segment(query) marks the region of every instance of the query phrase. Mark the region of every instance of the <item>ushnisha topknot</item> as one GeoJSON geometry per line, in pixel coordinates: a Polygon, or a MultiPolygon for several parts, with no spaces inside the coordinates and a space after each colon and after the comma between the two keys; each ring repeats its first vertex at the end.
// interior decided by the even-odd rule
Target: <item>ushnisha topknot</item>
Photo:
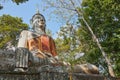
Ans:
{"type": "Polygon", "coordinates": [[[46,22],[45,17],[41,14],[40,13],[38,9],[36,12],[37,13],[33,15],[31,21],[33,24],[34,22],[34,20],[37,19],[37,18],[42,20],[46,22]]]}

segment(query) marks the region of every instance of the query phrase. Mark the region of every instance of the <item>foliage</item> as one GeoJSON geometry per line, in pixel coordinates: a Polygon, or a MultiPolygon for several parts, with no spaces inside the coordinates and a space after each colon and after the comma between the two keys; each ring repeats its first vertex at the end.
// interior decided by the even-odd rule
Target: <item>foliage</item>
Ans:
{"type": "Polygon", "coordinates": [[[4,8],[3,7],[0,3],[0,9],[4,8]]]}
{"type": "Polygon", "coordinates": [[[24,3],[29,0],[11,0],[14,2],[18,5],[21,3],[24,3]]]}
{"type": "MultiPolygon", "coordinates": [[[[106,0],[84,0],[82,4],[83,9],[84,13],[85,14],[83,14],[87,21],[90,25],[95,34],[98,38],[104,49],[107,54],[107,55],[111,60],[112,64],[114,65],[114,69],[116,73],[117,76],[120,76],[119,71],[118,73],[120,64],[119,60],[120,61],[119,57],[120,57],[119,53],[120,47],[119,48],[120,44],[119,36],[120,34],[119,32],[120,28],[120,20],[119,22],[120,16],[119,18],[120,14],[118,13],[120,13],[119,9],[120,7],[120,3],[116,0],[108,0],[110,1],[106,0]]],[[[90,55],[92,50],[92,53],[95,53],[91,56],[98,55],[96,56],[101,56],[97,53],[100,53],[98,49],[93,45],[89,44],[90,45],[94,47],[90,49],[88,53],[89,53],[90,55]],[[95,52],[96,51],[98,52],[95,52]]],[[[94,60],[101,59],[96,57],[95,59],[94,57],[94,60]]],[[[82,22],[82,19],[79,19],[80,22],[82,22]]],[[[84,26],[85,26],[84,23],[80,23],[84,26]]],[[[90,59],[90,56],[88,56],[88,59],[90,59]]],[[[85,37],[88,37],[86,36],[82,35],[85,37]]],[[[103,65],[104,67],[107,65],[103,65]]]]}
{"type": "MultiPolygon", "coordinates": [[[[72,0],[44,0],[43,2],[46,4],[44,8],[44,10],[47,10],[45,11],[49,10],[51,11],[47,13],[51,15],[49,15],[50,17],[56,19],[54,20],[59,22],[57,23],[62,23],[66,24],[66,22],[70,22],[70,23],[74,24],[77,19],[76,15],[77,17],[77,15],[75,11],[75,8],[73,6],[71,2],[72,0]],[[52,13],[54,14],[51,14],[52,13]]],[[[75,5],[77,8],[79,6],[81,1],[79,0],[73,0],[75,5]]]]}
{"type": "Polygon", "coordinates": [[[17,17],[13,17],[9,15],[3,15],[1,16],[0,17],[0,48],[5,48],[6,47],[8,42],[11,42],[14,46],[16,44],[15,41],[16,41],[16,37],[18,37],[18,36],[23,29],[28,29],[28,25],[24,23],[23,23],[22,19],[17,17]]]}
{"type": "MultiPolygon", "coordinates": [[[[18,6],[20,3],[24,3],[29,0],[10,0],[13,2],[17,4],[18,6]]],[[[3,9],[4,5],[0,4],[0,10],[3,9]]],[[[6,2],[8,0],[0,0],[0,2],[6,2]]]]}
{"type": "Polygon", "coordinates": [[[46,29],[46,34],[50,36],[52,36],[53,35],[51,30],[50,29],[46,29]]]}
{"type": "Polygon", "coordinates": [[[74,65],[78,63],[84,63],[85,61],[86,60],[82,60],[84,59],[80,57],[76,59],[76,55],[78,54],[82,54],[80,53],[82,52],[80,48],[81,48],[81,44],[78,36],[80,34],[76,33],[78,32],[78,29],[76,27],[72,27],[74,26],[70,24],[66,24],[66,25],[61,27],[59,33],[58,31],[58,36],[56,40],[57,51],[59,54],[60,58],[64,61],[70,62],[73,66],[74,65]]]}

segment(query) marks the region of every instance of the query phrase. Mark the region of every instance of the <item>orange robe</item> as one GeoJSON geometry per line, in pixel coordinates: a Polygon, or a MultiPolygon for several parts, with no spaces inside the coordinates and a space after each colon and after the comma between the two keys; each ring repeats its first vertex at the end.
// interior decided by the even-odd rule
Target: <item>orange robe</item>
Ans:
{"type": "Polygon", "coordinates": [[[55,44],[53,39],[50,37],[44,34],[45,35],[38,36],[38,37],[27,40],[27,46],[30,51],[35,50],[33,49],[37,49],[44,53],[45,52],[46,52],[52,55],[53,57],[57,55],[56,50],[55,44]]]}

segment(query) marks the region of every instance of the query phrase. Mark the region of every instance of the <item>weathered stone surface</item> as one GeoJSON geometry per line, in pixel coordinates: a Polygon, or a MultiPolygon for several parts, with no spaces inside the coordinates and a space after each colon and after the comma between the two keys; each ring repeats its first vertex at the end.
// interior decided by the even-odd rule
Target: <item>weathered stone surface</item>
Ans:
{"type": "Polygon", "coordinates": [[[10,71],[14,69],[15,65],[15,52],[11,50],[6,51],[2,50],[0,50],[0,70],[6,70],[10,71]]]}
{"type": "Polygon", "coordinates": [[[24,72],[5,72],[7,73],[3,72],[4,73],[0,72],[0,80],[120,80],[119,78],[107,77],[99,75],[94,75],[96,74],[92,75],[77,73],[71,73],[61,72],[47,71],[42,71],[38,73],[28,72],[22,73],[24,72]]]}
{"type": "Polygon", "coordinates": [[[99,74],[99,70],[97,66],[96,66],[92,64],[88,63],[86,64],[78,64],[73,67],[73,72],[81,73],[90,74],[99,74]]]}
{"type": "Polygon", "coordinates": [[[28,71],[29,71],[32,72],[30,71],[35,72],[40,71],[40,68],[41,66],[50,65],[49,62],[50,64],[49,60],[50,61],[48,58],[42,59],[39,58],[35,56],[30,55],[32,56],[28,56],[26,57],[27,56],[23,54],[32,54],[26,49],[19,49],[15,51],[15,52],[11,50],[6,51],[8,50],[4,51],[5,50],[0,50],[0,71],[12,71],[16,68],[15,67],[22,65],[24,65],[23,62],[24,64],[24,60],[26,63],[25,64],[29,63],[28,64],[28,71]],[[20,63],[16,65],[16,62],[20,62],[18,61],[21,60],[21,63],[20,63]],[[26,58],[19,58],[21,57],[25,57],[26,58]],[[15,58],[18,57],[18,59],[15,58]],[[25,61],[30,61],[28,62],[25,61]]]}
{"type": "Polygon", "coordinates": [[[26,72],[17,72],[13,71],[15,67],[15,52],[11,50],[7,51],[0,50],[0,80],[71,80],[69,79],[74,80],[120,80],[115,78],[110,78],[99,75],[94,74],[90,74],[76,73],[70,73],[63,70],[65,69],[61,66],[62,67],[58,66],[53,66],[47,65],[45,66],[44,64],[44,66],[40,64],[34,60],[32,61],[35,62],[35,63],[30,66],[29,67],[28,71],[26,72]],[[39,69],[39,73],[38,71],[39,69]]]}

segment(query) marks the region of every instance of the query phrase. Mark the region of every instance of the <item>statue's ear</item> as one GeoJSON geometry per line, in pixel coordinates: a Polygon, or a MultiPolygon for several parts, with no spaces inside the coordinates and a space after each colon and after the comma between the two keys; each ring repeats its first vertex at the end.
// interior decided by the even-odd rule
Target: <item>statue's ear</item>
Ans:
{"type": "Polygon", "coordinates": [[[34,28],[33,21],[34,20],[30,19],[30,24],[32,27],[33,30],[34,28]]]}
{"type": "Polygon", "coordinates": [[[43,29],[43,30],[46,34],[46,23],[43,29]]]}
{"type": "Polygon", "coordinates": [[[33,21],[31,18],[30,21],[31,26],[33,21]]]}

